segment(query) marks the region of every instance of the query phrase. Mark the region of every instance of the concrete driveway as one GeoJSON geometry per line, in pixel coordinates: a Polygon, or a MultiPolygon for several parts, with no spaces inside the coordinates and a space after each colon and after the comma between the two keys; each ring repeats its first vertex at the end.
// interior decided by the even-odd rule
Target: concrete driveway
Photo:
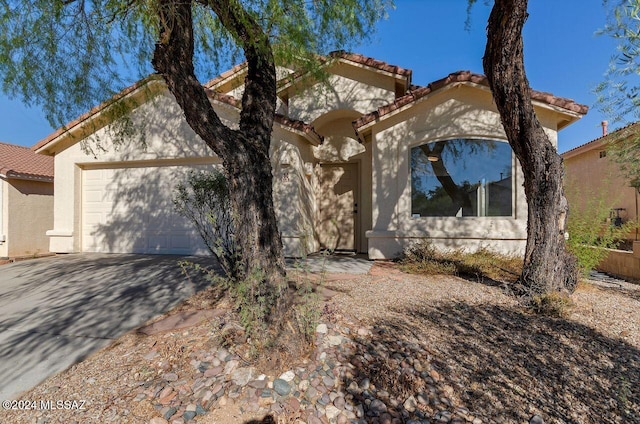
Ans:
{"type": "Polygon", "coordinates": [[[185,259],[206,265],[206,258],[112,254],[71,254],[62,256],[32,260],[0,266],[0,400],[15,398],[20,392],[32,387],[49,376],[65,369],[123,334],[171,308],[181,301],[207,286],[207,282],[202,276],[194,275],[187,277],[182,273],[177,261],[185,259]]]}

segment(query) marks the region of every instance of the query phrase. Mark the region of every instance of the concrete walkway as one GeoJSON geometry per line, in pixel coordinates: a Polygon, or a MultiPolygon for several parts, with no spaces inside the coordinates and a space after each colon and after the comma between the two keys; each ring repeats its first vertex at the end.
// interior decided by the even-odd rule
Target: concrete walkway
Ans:
{"type": "Polygon", "coordinates": [[[32,387],[50,375],[60,372],[123,334],[171,308],[184,299],[207,286],[208,282],[202,276],[194,275],[189,278],[182,273],[177,261],[188,259],[204,264],[203,258],[187,258],[175,256],[154,256],[111,254],[75,254],[19,262],[0,266],[0,400],[11,399],[23,391],[32,387]]]}
{"type": "Polygon", "coordinates": [[[287,259],[287,269],[298,269],[316,273],[324,272],[331,273],[358,274],[367,274],[371,268],[374,262],[367,259],[366,255],[360,254],[340,254],[342,253],[332,254],[317,253],[309,255],[305,258],[293,259],[287,259]]]}

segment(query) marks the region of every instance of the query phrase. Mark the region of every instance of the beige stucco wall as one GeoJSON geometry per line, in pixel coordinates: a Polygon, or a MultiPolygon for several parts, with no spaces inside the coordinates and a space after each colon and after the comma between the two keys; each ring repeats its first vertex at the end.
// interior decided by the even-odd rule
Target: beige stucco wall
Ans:
{"type": "MultiPolygon", "coordinates": [[[[55,198],[53,227],[49,227],[50,247],[51,252],[65,253],[80,251],[81,217],[81,181],[83,169],[96,169],[104,167],[116,168],[208,164],[214,165],[220,162],[207,146],[189,127],[178,105],[168,91],[164,92],[133,111],[130,116],[135,127],[144,131],[144,145],[134,138],[128,138],[124,143],[116,144],[108,126],[99,130],[86,140],[73,144],[62,145],[63,149],[55,152],[55,198]],[[90,146],[92,150],[88,155],[83,146],[90,146]]],[[[310,158],[310,146],[299,136],[283,130],[276,126],[274,132],[273,151],[284,152],[299,159],[291,163],[298,175],[304,175],[304,162],[310,158]]],[[[313,222],[311,213],[300,206],[295,206],[295,214],[309,215],[281,225],[282,238],[301,238],[299,227],[305,227],[307,222],[313,222]]],[[[232,127],[237,126],[238,114],[237,110],[227,105],[215,103],[214,107],[224,123],[232,127]]],[[[308,190],[309,184],[304,182],[300,187],[300,197],[308,190]]],[[[294,252],[286,251],[286,255],[295,253],[301,249],[296,245],[291,248],[294,252]]],[[[285,247],[292,243],[286,239],[285,247]]],[[[163,188],[172,192],[173,187],[163,188]]],[[[300,205],[299,201],[290,204],[300,205]]]]}
{"type": "Polygon", "coordinates": [[[324,143],[320,146],[313,148],[314,154],[320,163],[354,163],[358,164],[359,179],[358,196],[356,200],[358,213],[356,219],[356,251],[361,252],[367,252],[367,245],[366,232],[372,228],[371,213],[372,209],[371,198],[371,185],[372,147],[371,143],[362,143],[356,139],[352,123],[359,115],[356,111],[341,110],[328,112],[320,117],[314,124],[317,131],[325,137],[324,143]]]}
{"type": "MultiPolygon", "coordinates": [[[[367,233],[369,258],[376,259],[397,257],[412,241],[427,238],[440,248],[465,248],[473,250],[482,247],[505,253],[523,253],[526,242],[527,207],[523,187],[523,175],[517,159],[512,159],[515,168],[513,184],[514,194],[513,217],[411,217],[411,194],[410,151],[412,147],[428,142],[464,137],[493,139],[507,141],[489,91],[465,85],[458,85],[442,91],[422,101],[405,112],[401,112],[372,127],[373,148],[372,211],[372,230],[367,233]]],[[[552,115],[541,111],[540,118],[553,145],[557,145],[557,137],[552,115]]]]}
{"type": "Polygon", "coordinates": [[[608,249],[609,252],[607,256],[597,267],[598,270],[619,277],[637,281],[640,281],[640,242],[636,241],[633,244],[633,252],[612,249],[608,249]]]}
{"type": "MultiPolygon", "coordinates": [[[[601,198],[606,208],[622,208],[626,209],[620,214],[624,222],[636,220],[636,194],[635,189],[629,186],[629,180],[623,176],[618,165],[608,157],[600,157],[600,153],[606,150],[605,145],[596,144],[594,148],[568,158],[564,159],[565,173],[565,190],[569,203],[571,214],[579,214],[586,208],[593,207],[601,198]]],[[[631,232],[628,238],[635,238],[635,232],[631,232]]]]}
{"type": "Polygon", "coordinates": [[[45,233],[53,224],[53,183],[12,179],[2,180],[3,207],[4,211],[3,228],[3,233],[6,237],[5,243],[0,246],[0,257],[16,257],[40,254],[48,252],[49,243],[45,233]]]}
{"type": "Polygon", "coordinates": [[[317,176],[312,172],[315,162],[310,145],[305,141],[276,125],[273,132],[273,140],[270,153],[274,179],[274,204],[286,256],[301,257],[318,250],[319,246],[316,234],[316,196],[317,176]]]}
{"type": "Polygon", "coordinates": [[[8,200],[7,202],[8,192],[7,184],[6,179],[0,178],[0,258],[8,257],[8,246],[6,238],[7,238],[8,206],[8,200]]]}
{"type": "Polygon", "coordinates": [[[305,122],[314,122],[329,111],[338,110],[353,110],[363,114],[370,112],[393,101],[395,97],[395,88],[393,79],[382,74],[371,71],[366,71],[339,62],[330,69],[331,74],[325,82],[318,83],[290,97],[288,104],[288,113],[291,118],[301,120],[305,122]]]}

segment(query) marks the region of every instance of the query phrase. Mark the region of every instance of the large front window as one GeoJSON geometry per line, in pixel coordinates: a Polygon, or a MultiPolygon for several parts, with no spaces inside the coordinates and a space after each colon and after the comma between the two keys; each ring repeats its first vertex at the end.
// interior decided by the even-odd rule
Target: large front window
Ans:
{"type": "Polygon", "coordinates": [[[512,152],[508,143],[494,140],[462,139],[453,139],[422,144],[411,149],[411,176],[412,216],[450,217],[477,216],[512,216],[512,152]]]}

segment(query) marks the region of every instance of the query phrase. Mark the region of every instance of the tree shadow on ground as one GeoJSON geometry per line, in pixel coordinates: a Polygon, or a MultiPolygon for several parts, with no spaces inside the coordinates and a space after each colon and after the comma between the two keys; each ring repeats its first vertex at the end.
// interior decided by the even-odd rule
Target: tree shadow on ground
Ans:
{"type": "Polygon", "coordinates": [[[220,272],[211,258],[106,254],[83,254],[53,257],[3,266],[0,282],[0,338],[2,345],[0,353],[0,393],[7,398],[36,384],[45,377],[83,359],[92,352],[106,345],[128,331],[169,310],[183,300],[212,284],[205,276],[196,273],[184,274],[178,261],[187,259],[220,272]]]}
{"type": "Polygon", "coordinates": [[[276,422],[272,415],[267,415],[261,420],[253,420],[247,421],[243,424],[275,424],[276,422]]]}
{"type": "Polygon", "coordinates": [[[526,422],[537,412],[549,423],[593,423],[640,422],[640,351],[623,341],[607,337],[583,325],[567,320],[530,315],[515,308],[495,305],[484,306],[453,302],[444,302],[431,307],[417,307],[394,314],[397,318],[380,320],[375,326],[372,336],[357,338],[355,351],[348,361],[356,367],[350,376],[343,379],[343,385],[352,396],[354,405],[362,404],[368,417],[380,416],[382,412],[404,420],[472,415],[501,422],[526,422]],[[365,390],[362,381],[370,378],[371,386],[365,390]],[[375,399],[381,400],[385,405],[376,404],[377,411],[372,408],[375,399]]]}

